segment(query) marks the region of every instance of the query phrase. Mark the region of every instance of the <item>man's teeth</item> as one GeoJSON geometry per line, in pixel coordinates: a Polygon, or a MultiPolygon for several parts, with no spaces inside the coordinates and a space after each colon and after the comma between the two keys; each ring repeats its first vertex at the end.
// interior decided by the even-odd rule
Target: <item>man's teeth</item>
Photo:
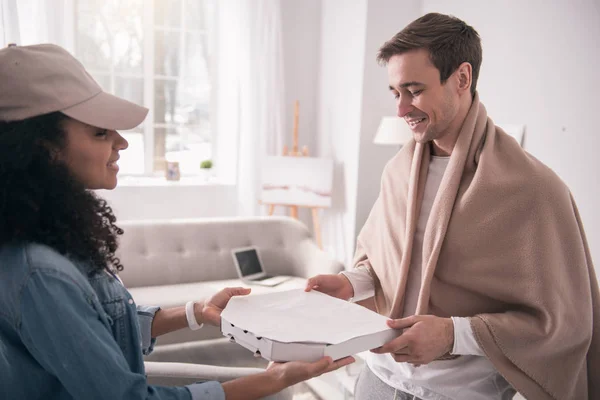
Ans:
{"type": "Polygon", "coordinates": [[[412,126],[413,126],[413,127],[422,122],[426,119],[425,118],[421,118],[421,119],[411,121],[411,122],[408,123],[412,126]]]}

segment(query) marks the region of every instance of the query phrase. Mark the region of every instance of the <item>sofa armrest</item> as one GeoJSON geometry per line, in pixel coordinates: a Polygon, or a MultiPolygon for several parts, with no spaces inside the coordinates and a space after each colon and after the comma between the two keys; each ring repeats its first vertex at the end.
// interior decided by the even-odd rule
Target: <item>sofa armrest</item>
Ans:
{"type": "Polygon", "coordinates": [[[145,361],[144,365],[149,384],[169,386],[180,386],[202,381],[215,381],[224,382],[238,378],[259,373],[264,372],[264,369],[258,368],[225,367],[221,366],[205,365],[187,363],[169,362],[161,362],[145,361]]]}
{"type": "MultiPolygon", "coordinates": [[[[264,372],[264,369],[254,368],[227,367],[173,362],[155,362],[147,361],[144,362],[148,383],[152,385],[169,386],[182,386],[203,381],[211,381],[226,382],[235,379],[264,372]]],[[[293,400],[293,388],[288,388],[278,393],[267,397],[268,400],[293,400]]]]}

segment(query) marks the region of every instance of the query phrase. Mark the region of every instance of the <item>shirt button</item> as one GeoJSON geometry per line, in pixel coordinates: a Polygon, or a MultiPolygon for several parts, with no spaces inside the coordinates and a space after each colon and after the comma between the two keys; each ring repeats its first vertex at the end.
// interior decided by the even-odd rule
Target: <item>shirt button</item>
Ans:
{"type": "Polygon", "coordinates": [[[133,299],[129,299],[129,301],[128,301],[131,306],[134,302],[133,299]]]}

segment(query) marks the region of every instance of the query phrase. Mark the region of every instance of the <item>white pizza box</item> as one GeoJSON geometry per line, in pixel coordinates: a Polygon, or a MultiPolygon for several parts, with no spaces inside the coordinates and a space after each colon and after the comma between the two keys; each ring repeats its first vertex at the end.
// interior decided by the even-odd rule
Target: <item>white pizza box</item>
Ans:
{"type": "Polygon", "coordinates": [[[264,294],[233,297],[221,315],[221,328],[223,335],[267,360],[280,362],[295,361],[315,361],[326,355],[335,360],[381,346],[399,335],[399,331],[389,328],[386,323],[387,318],[361,306],[326,295],[316,291],[306,292],[301,288],[287,291],[264,294]]]}

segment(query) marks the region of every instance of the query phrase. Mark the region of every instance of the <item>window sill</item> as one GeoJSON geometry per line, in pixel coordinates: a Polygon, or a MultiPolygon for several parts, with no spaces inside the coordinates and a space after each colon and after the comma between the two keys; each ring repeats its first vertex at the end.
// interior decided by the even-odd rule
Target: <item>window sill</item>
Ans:
{"type": "Polygon", "coordinates": [[[196,176],[184,177],[177,181],[171,181],[167,180],[163,177],[141,176],[125,176],[119,178],[117,187],[170,187],[193,186],[233,186],[233,183],[215,178],[208,178],[196,176]]]}

